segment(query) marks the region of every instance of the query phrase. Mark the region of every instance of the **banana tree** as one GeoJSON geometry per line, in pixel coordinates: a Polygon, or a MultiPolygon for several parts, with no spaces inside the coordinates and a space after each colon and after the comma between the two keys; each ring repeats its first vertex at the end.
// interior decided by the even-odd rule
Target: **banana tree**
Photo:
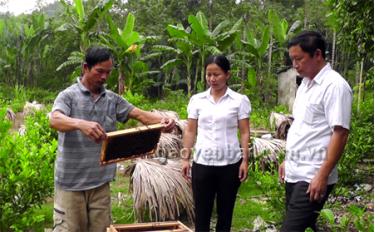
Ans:
{"type": "Polygon", "coordinates": [[[197,46],[199,52],[200,58],[201,81],[200,83],[202,87],[205,85],[204,68],[204,61],[208,53],[213,54],[218,54],[222,53],[232,45],[235,39],[239,34],[242,22],[242,18],[237,21],[228,31],[227,29],[229,25],[231,25],[230,21],[226,20],[223,21],[218,24],[213,31],[209,30],[207,19],[203,13],[200,11],[195,15],[189,15],[188,20],[190,24],[191,30],[190,38],[193,43],[197,46]]]}
{"type": "Polygon", "coordinates": [[[72,6],[67,3],[66,0],[59,0],[65,9],[66,14],[71,22],[64,23],[56,29],[56,32],[69,33],[75,33],[76,36],[79,37],[79,51],[73,51],[65,62],[60,65],[56,70],[56,72],[67,66],[73,65],[77,65],[76,70],[80,68],[79,64],[80,65],[84,56],[84,53],[90,45],[92,40],[91,36],[91,32],[95,26],[108,12],[111,8],[114,0],[103,0],[98,3],[90,13],[86,13],[86,11],[83,4],[83,0],[74,0],[74,4],[72,6]]]}
{"type": "Polygon", "coordinates": [[[270,40],[268,56],[268,77],[270,77],[271,73],[272,61],[272,57],[275,50],[278,65],[284,63],[283,61],[284,57],[284,53],[287,52],[287,48],[286,44],[289,38],[293,35],[295,31],[299,29],[302,23],[301,21],[297,20],[289,27],[289,25],[285,18],[280,18],[276,11],[272,10],[268,10],[268,19],[270,26],[270,40]]]}
{"type": "Polygon", "coordinates": [[[0,53],[1,57],[0,62],[2,75],[9,84],[22,85],[36,85],[37,83],[38,72],[43,68],[40,62],[45,46],[47,46],[46,39],[50,37],[51,33],[51,27],[42,14],[33,14],[27,17],[11,18],[2,19],[0,22],[0,32],[2,35],[0,42],[2,48],[0,53]]]}
{"type": "Polygon", "coordinates": [[[245,49],[248,53],[249,57],[249,60],[253,60],[255,69],[250,68],[248,72],[248,78],[250,83],[251,82],[254,86],[257,81],[262,82],[263,80],[263,76],[261,73],[263,69],[263,61],[267,53],[267,49],[269,45],[270,37],[270,30],[269,26],[263,25],[258,25],[258,28],[262,28],[262,36],[260,40],[255,37],[252,29],[246,29],[246,39],[241,41],[244,45],[245,49]]]}
{"type": "Polygon", "coordinates": [[[123,29],[118,28],[114,23],[111,16],[107,15],[106,20],[109,26],[110,32],[109,34],[103,34],[100,36],[101,42],[107,46],[112,50],[115,57],[118,62],[118,92],[121,96],[125,90],[131,90],[132,88],[138,73],[141,73],[147,70],[145,63],[140,60],[141,56],[141,47],[145,42],[145,38],[141,37],[138,32],[134,31],[135,16],[131,13],[129,13],[124,26],[123,29]],[[127,86],[125,86],[125,82],[127,82],[127,86]]]}
{"type": "MultiPolygon", "coordinates": [[[[165,45],[157,45],[153,46],[154,51],[158,51],[172,53],[175,55],[175,58],[167,60],[160,68],[165,70],[166,69],[170,69],[182,63],[186,66],[186,72],[188,92],[188,96],[190,97],[192,93],[191,79],[193,59],[193,55],[198,51],[194,51],[194,46],[188,39],[188,34],[186,33],[182,34],[182,38],[177,37],[174,33],[175,31],[173,27],[169,25],[167,29],[169,33],[172,38],[167,41],[174,44],[176,47],[169,46],[165,45]]],[[[176,26],[183,29],[183,27],[180,23],[176,26]]]]}
{"type": "Polygon", "coordinates": [[[197,49],[199,56],[199,61],[196,68],[196,73],[194,83],[194,87],[197,88],[197,84],[201,90],[204,88],[205,81],[203,65],[204,65],[204,61],[208,53],[213,54],[218,54],[222,53],[227,49],[228,49],[238,35],[242,23],[242,19],[238,20],[228,31],[227,29],[231,23],[229,21],[225,20],[219,23],[213,31],[210,31],[207,20],[204,14],[200,11],[195,15],[189,15],[188,20],[190,27],[185,29],[182,25],[168,25],[167,29],[171,38],[175,38],[186,39],[197,49]],[[201,80],[199,84],[197,78],[200,70],[200,74],[201,80]]]}
{"type": "Polygon", "coordinates": [[[46,59],[46,50],[48,50],[48,45],[53,34],[53,28],[45,18],[44,14],[34,14],[29,17],[30,23],[28,24],[23,24],[24,28],[24,44],[22,48],[22,54],[24,54],[25,66],[25,82],[31,86],[38,86],[38,82],[37,73],[41,71],[44,67],[41,61],[46,59]]]}

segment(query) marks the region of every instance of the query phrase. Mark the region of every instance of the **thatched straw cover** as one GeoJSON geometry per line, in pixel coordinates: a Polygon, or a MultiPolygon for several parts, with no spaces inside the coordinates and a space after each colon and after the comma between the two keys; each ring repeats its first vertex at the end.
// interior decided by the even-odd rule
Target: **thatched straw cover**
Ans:
{"type": "Polygon", "coordinates": [[[157,221],[176,220],[183,216],[187,218],[190,222],[193,222],[194,215],[193,206],[193,200],[191,186],[190,182],[183,178],[181,172],[181,166],[180,162],[171,160],[170,159],[166,165],[161,165],[156,161],[144,159],[135,160],[136,164],[131,180],[131,187],[133,192],[134,208],[136,218],[139,222],[150,221],[157,221]]]}
{"type": "Polygon", "coordinates": [[[284,153],[286,144],[285,140],[273,139],[252,138],[252,146],[251,148],[254,159],[255,157],[255,162],[259,162],[260,168],[263,170],[273,165],[277,167],[278,165],[278,158],[280,154],[284,153]]]}
{"type": "Polygon", "coordinates": [[[182,143],[182,139],[178,136],[174,134],[166,133],[162,133],[156,149],[154,153],[153,152],[153,157],[175,158],[179,158],[180,156],[180,151],[183,147],[182,143]]]}
{"type": "Polygon", "coordinates": [[[290,115],[280,114],[282,113],[271,112],[270,119],[270,124],[271,128],[275,128],[276,130],[275,136],[278,140],[279,139],[285,140],[287,136],[288,131],[293,121],[293,119],[290,115]]]}

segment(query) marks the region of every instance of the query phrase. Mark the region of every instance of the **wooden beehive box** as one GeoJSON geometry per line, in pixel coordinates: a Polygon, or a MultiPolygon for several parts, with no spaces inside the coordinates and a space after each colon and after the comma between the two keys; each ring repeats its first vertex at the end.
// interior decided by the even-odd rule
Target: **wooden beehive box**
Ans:
{"type": "Polygon", "coordinates": [[[142,126],[134,128],[116,131],[107,133],[107,139],[102,143],[101,156],[100,163],[103,165],[129,159],[137,158],[141,155],[152,153],[154,149],[155,149],[160,138],[162,126],[161,124],[153,124],[155,125],[142,126]]]}
{"type": "Polygon", "coordinates": [[[109,225],[111,226],[107,228],[107,232],[160,232],[191,232],[193,231],[179,221],[170,221],[166,222],[155,222],[145,223],[127,224],[109,225]]]}

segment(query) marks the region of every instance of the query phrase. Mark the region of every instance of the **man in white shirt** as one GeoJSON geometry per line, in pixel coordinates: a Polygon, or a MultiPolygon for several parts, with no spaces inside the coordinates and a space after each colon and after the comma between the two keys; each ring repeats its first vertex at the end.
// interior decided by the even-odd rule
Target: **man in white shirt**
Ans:
{"type": "Polygon", "coordinates": [[[289,54],[295,69],[304,78],[297,92],[293,108],[294,121],[288,133],[286,151],[286,160],[280,165],[279,172],[280,181],[286,182],[286,214],[281,231],[286,232],[302,232],[309,227],[316,231],[315,223],[319,213],[338,179],[336,165],[342,154],[348,138],[351,114],[352,90],[343,77],[331,68],[330,64],[325,62],[325,53],[326,43],[321,34],[311,31],[305,31],[292,39],[288,44],[289,54]]]}

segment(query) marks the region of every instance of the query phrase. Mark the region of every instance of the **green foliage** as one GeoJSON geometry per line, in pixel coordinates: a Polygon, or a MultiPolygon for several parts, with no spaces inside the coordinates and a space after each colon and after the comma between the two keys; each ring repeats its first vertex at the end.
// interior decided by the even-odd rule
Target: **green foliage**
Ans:
{"type": "Polygon", "coordinates": [[[26,101],[32,102],[34,100],[44,104],[51,104],[56,96],[56,93],[52,91],[46,90],[39,88],[26,89],[24,86],[18,85],[12,87],[0,84],[0,97],[4,103],[4,105],[8,105],[14,112],[22,112],[26,101]]]}
{"type": "MultiPolygon", "coordinates": [[[[129,186],[130,176],[125,176],[119,175],[114,182],[111,182],[112,209],[112,214],[113,222],[117,224],[134,223],[135,219],[133,208],[133,201],[129,186]]],[[[121,164],[125,166],[132,165],[129,161],[121,164]]]]}
{"type": "Polygon", "coordinates": [[[174,111],[178,114],[181,119],[186,119],[187,115],[186,108],[188,103],[188,99],[182,93],[182,91],[176,91],[166,92],[166,95],[164,99],[158,100],[147,99],[142,95],[137,93],[133,94],[129,91],[125,94],[124,98],[137,107],[146,110],[158,109],[159,110],[167,110],[174,111]]]}
{"type": "Polygon", "coordinates": [[[287,106],[283,105],[277,105],[273,107],[265,105],[260,103],[259,100],[254,99],[254,102],[251,97],[250,99],[252,106],[252,111],[250,116],[250,120],[251,128],[264,129],[271,129],[270,126],[270,122],[269,117],[270,119],[271,112],[276,112],[285,114],[289,114],[289,112],[287,106]]]}
{"type": "Polygon", "coordinates": [[[272,215],[272,216],[280,220],[280,213],[282,213],[285,209],[284,210],[285,202],[285,195],[283,186],[280,186],[279,180],[278,177],[278,172],[274,171],[275,172],[261,172],[261,170],[257,170],[259,171],[255,171],[255,178],[257,185],[262,192],[262,195],[268,198],[269,200],[268,202],[275,211],[269,213],[272,215]]]}
{"type": "Polygon", "coordinates": [[[320,214],[321,219],[326,222],[327,227],[333,232],[344,232],[349,231],[349,228],[355,228],[356,231],[365,232],[370,232],[374,231],[374,220],[372,212],[367,212],[362,208],[352,204],[348,206],[345,214],[336,219],[334,212],[330,209],[323,209],[320,214]]]}
{"type": "MultiPolygon", "coordinates": [[[[23,231],[35,223],[40,222],[44,220],[44,215],[37,216],[33,215],[33,210],[38,207],[45,201],[46,197],[51,196],[53,192],[53,163],[57,146],[56,135],[49,127],[48,117],[47,119],[45,112],[40,112],[26,119],[26,132],[24,136],[9,132],[10,126],[9,121],[3,120],[0,121],[0,135],[2,139],[0,141],[0,204],[0,231],[23,231]]],[[[3,108],[0,113],[0,118],[4,118],[5,111],[3,108]]]]}
{"type": "MultiPolygon", "coordinates": [[[[239,190],[233,215],[232,227],[233,231],[252,231],[253,226],[253,222],[257,217],[261,217],[266,223],[276,225],[281,221],[285,211],[284,206],[284,188],[278,182],[278,177],[276,172],[264,172],[257,170],[249,170],[249,174],[248,178],[241,186],[239,190]]],[[[265,227],[264,230],[261,229],[260,231],[265,231],[265,227]]]]}
{"type": "Polygon", "coordinates": [[[373,93],[368,93],[363,101],[360,106],[360,110],[361,111],[357,112],[355,103],[353,104],[352,115],[352,119],[350,132],[348,141],[346,147],[345,151],[339,163],[339,183],[344,184],[352,184],[359,181],[364,178],[368,176],[365,172],[373,172],[373,166],[369,166],[372,170],[361,170],[360,165],[364,163],[369,159],[373,159],[374,149],[373,145],[374,143],[374,126],[373,122],[374,118],[374,98],[373,93]]]}
{"type": "MultiPolygon", "coordinates": [[[[166,96],[162,99],[158,100],[152,99],[146,99],[143,95],[136,93],[131,93],[131,91],[127,91],[124,95],[124,98],[132,104],[140,109],[149,111],[154,109],[161,110],[175,111],[179,115],[180,119],[187,119],[187,112],[186,110],[189,99],[180,91],[166,91],[166,96]]],[[[126,127],[127,128],[134,127],[139,123],[135,120],[129,120],[125,125],[121,124],[118,125],[118,128],[122,128],[126,127]]]]}
{"type": "Polygon", "coordinates": [[[11,108],[16,112],[19,112],[23,110],[23,107],[28,98],[27,94],[23,86],[16,85],[14,89],[13,90],[13,96],[11,108]]]}
{"type": "Polygon", "coordinates": [[[374,28],[374,6],[373,1],[353,0],[330,0],[326,2],[331,8],[336,20],[335,24],[339,26],[340,33],[338,37],[340,43],[345,44],[351,47],[352,51],[357,51],[356,55],[352,58],[359,60],[362,58],[366,57],[373,60],[373,56],[374,44],[373,40],[374,28]]]}

